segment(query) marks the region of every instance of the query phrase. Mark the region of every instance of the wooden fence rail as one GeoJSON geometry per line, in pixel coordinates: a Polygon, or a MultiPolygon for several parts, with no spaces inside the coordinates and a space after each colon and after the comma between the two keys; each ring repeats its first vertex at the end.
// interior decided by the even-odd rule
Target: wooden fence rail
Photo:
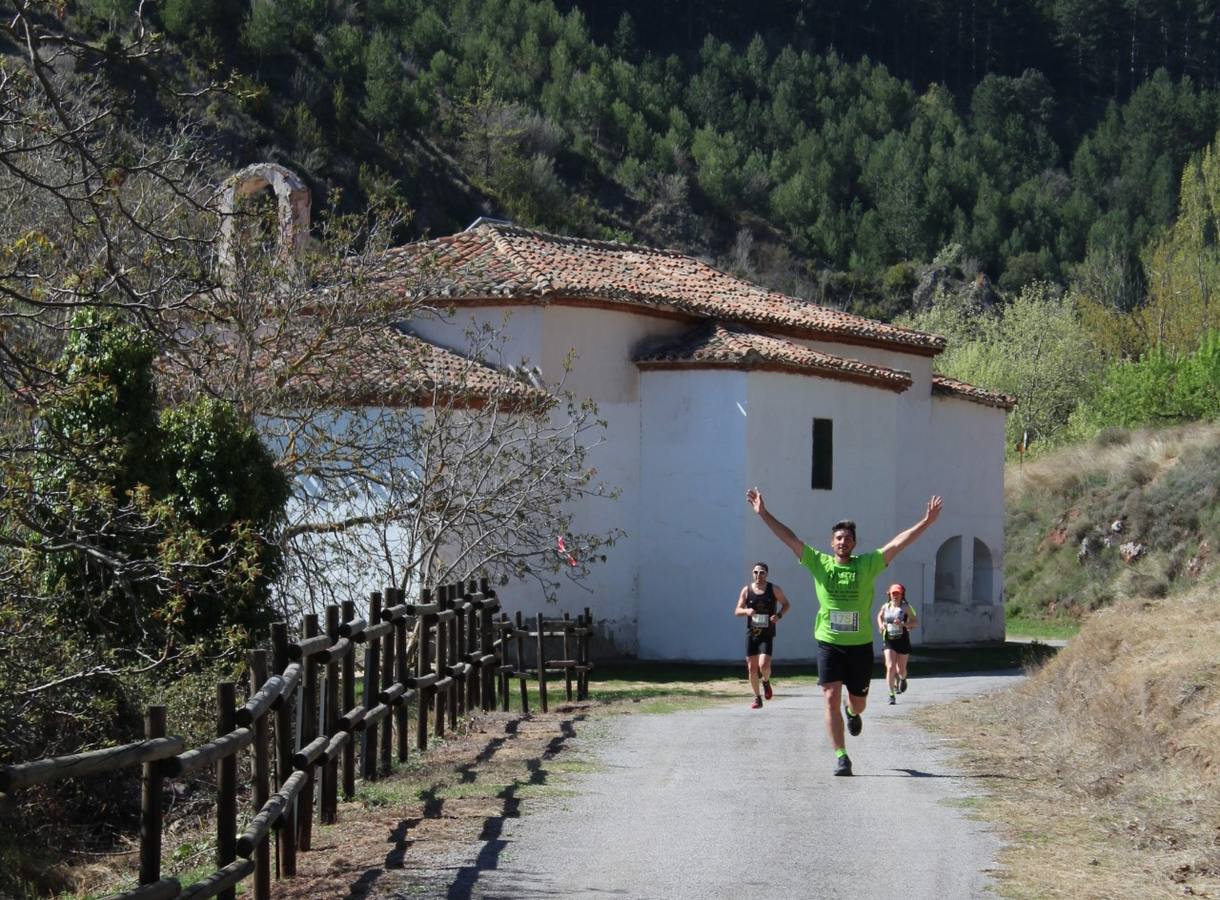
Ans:
{"type": "Polygon", "coordinates": [[[217,686],[217,737],[189,750],[181,737],[167,736],[167,710],[163,705],[148,708],[144,741],[74,755],[0,766],[0,815],[14,806],[15,792],[37,784],[142,766],[139,887],[111,900],[235,897],[235,886],[252,876],[254,900],[269,898],[272,878],[295,876],[297,852],[310,849],[314,814],[323,824],[337,821],[339,792],[347,799],[354,797],[357,748],[362,779],[376,781],[407,760],[412,730],[417,751],[427,750],[430,718],[438,738],[457,726],[458,716],[470,710],[510,710],[510,679],[518,678],[521,712],[529,713],[528,681],[538,683],[540,710],[548,711],[548,675],[564,676],[566,699],[587,699],[592,618],[588,607],[577,619],[536,617],[528,625],[519,611],[511,623],[493,592],[484,580],[423,591],[419,603],[409,603],[397,587],[370,594],[368,619],[356,618],[354,604],[327,607],[323,624],[316,615],[305,615],[300,640],[290,641],[286,622],[272,625],[271,648],[251,650],[249,698],[238,707],[236,684],[224,681],[217,686]],[[176,878],[161,878],[164,780],[212,767],[216,770],[216,872],[185,889],[176,878]],[[248,748],[252,756],[251,817],[238,834],[238,758],[248,748]],[[362,681],[357,682],[356,648],[363,648],[362,681]],[[417,713],[413,724],[408,708],[412,702],[417,713]],[[549,654],[561,645],[559,659],[549,654]]]}

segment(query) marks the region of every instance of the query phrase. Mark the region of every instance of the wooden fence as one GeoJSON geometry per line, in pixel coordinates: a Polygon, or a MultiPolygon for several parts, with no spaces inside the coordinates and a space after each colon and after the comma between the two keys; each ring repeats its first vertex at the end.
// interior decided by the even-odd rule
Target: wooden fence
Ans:
{"type": "Polygon", "coordinates": [[[300,640],[290,641],[286,622],[272,625],[271,648],[250,651],[250,696],[240,707],[234,682],[217,684],[217,739],[188,751],[182,737],[167,736],[167,708],[150,706],[145,717],[145,740],[132,744],[0,767],[0,814],[12,808],[16,792],[37,784],[142,766],[138,888],[115,898],[233,898],[235,885],[252,876],[255,900],[269,898],[272,879],[295,876],[298,853],[310,850],[313,818],[325,824],[337,822],[338,796],[354,797],[358,755],[362,780],[373,781],[390,773],[395,759],[406,763],[412,736],[417,750],[426,750],[430,731],[441,738],[467,710],[510,710],[510,680],[518,679],[521,711],[529,712],[528,681],[537,681],[541,711],[548,711],[548,677],[564,677],[567,700],[587,698],[592,620],[589,609],[576,618],[508,617],[485,581],[424,591],[419,604],[406,603],[403,591],[393,588],[370,595],[368,619],[356,618],[353,603],[327,607],[322,622],[317,615],[306,615],[300,640]],[[188,887],[161,873],[164,781],[208,768],[216,769],[216,872],[188,887]],[[250,819],[238,833],[238,761],[242,752],[251,754],[250,819]],[[356,647],[363,647],[363,671],[357,675],[356,647]],[[547,655],[562,641],[561,659],[547,655]]]}

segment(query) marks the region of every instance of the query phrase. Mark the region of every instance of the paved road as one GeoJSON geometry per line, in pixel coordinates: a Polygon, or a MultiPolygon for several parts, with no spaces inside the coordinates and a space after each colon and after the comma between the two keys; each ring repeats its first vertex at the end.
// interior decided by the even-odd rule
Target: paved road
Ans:
{"type": "Polygon", "coordinates": [[[856,898],[887,897],[952,899],[984,896],[1000,842],[960,802],[978,791],[978,785],[954,772],[941,741],[911,723],[906,714],[922,703],[951,700],[1009,685],[1014,675],[916,678],[894,708],[873,696],[861,737],[848,739],[856,777],[832,777],[833,756],[821,722],[820,697],[812,687],[779,695],[760,712],[745,704],[666,715],[632,716],[613,720],[611,735],[571,742],[598,762],[595,772],[576,777],[575,796],[552,800],[520,819],[508,819],[495,842],[464,863],[467,877],[449,889],[448,897],[513,898],[856,898]]]}

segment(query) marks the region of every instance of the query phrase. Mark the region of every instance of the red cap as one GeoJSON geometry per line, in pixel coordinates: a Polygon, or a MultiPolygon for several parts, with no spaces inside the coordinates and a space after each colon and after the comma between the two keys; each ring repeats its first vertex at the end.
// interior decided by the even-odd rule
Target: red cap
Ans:
{"type": "Polygon", "coordinates": [[[887,590],[887,596],[891,594],[895,591],[899,591],[905,598],[905,587],[900,583],[891,584],[887,590]]]}

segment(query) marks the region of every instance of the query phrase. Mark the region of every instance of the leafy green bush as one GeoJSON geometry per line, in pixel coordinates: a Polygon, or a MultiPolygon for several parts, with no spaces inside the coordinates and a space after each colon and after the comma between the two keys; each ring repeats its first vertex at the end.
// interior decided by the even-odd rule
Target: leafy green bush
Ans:
{"type": "MultiPolygon", "coordinates": [[[[93,311],[77,314],[55,372],[57,381],[40,395],[28,466],[7,466],[3,535],[18,589],[0,598],[0,763],[68,753],[139,739],[146,704],[171,701],[171,728],[197,744],[208,737],[214,725],[214,681],[235,674],[241,651],[264,634],[273,614],[268,591],[282,564],[277,538],[289,487],[255,432],[227,405],[208,398],[161,409],[152,376],[157,347],[136,327],[110,314],[93,311]]],[[[20,795],[23,828],[56,830],[70,824],[90,828],[90,839],[103,847],[139,810],[134,770],[105,777],[47,785],[20,795]]],[[[0,873],[0,894],[30,874],[0,873]]]]}
{"type": "Polygon", "coordinates": [[[1027,435],[1035,447],[1050,448],[1066,438],[1064,426],[1081,401],[1089,396],[1104,362],[1079,320],[1072,297],[1060,294],[1051,284],[1035,283],[1027,286],[1013,301],[993,309],[980,308],[967,294],[940,296],[931,309],[899,320],[920,329],[947,336],[950,347],[936,359],[936,368],[939,373],[1016,397],[1017,405],[1007,419],[1007,446],[1013,447],[1027,435]]]}
{"type": "Polygon", "coordinates": [[[1074,415],[1073,428],[1083,435],[1095,434],[1106,428],[1117,427],[1123,428],[1198,420],[1211,420],[1220,416],[1220,332],[1214,329],[1204,335],[1197,350],[1189,355],[1154,347],[1135,361],[1117,361],[1106,368],[1092,397],[1074,415]]]}
{"type": "Polygon", "coordinates": [[[44,609],[64,630],[132,650],[221,640],[224,629],[261,630],[270,619],[269,588],[280,566],[279,549],[268,538],[282,520],[289,487],[255,433],[222,404],[205,399],[159,412],[151,374],[156,348],[133,327],[95,312],[78,314],[60,364],[64,385],[43,398],[29,491],[14,498],[29,534],[24,561],[44,609]]]}
{"type": "Polygon", "coordinates": [[[164,0],[161,9],[161,17],[167,32],[179,38],[186,38],[210,29],[221,31],[227,31],[240,15],[240,7],[236,0],[164,0]]]}

